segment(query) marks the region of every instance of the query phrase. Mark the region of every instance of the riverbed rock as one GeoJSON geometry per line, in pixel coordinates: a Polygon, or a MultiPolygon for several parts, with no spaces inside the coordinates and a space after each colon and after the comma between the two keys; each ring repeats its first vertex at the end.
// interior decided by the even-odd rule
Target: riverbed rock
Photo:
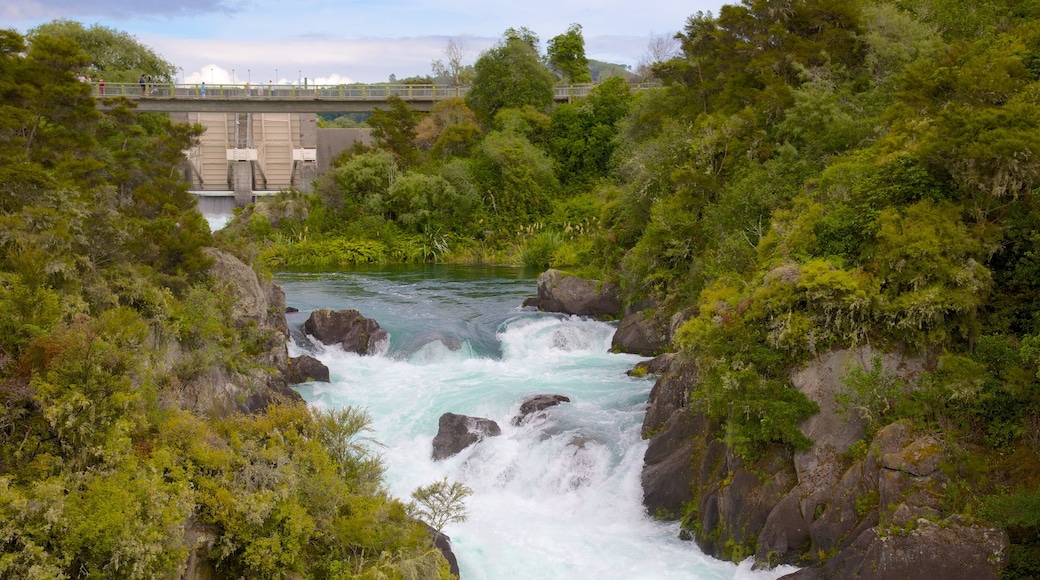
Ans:
{"type": "Polygon", "coordinates": [[[847,548],[839,552],[824,564],[806,568],[782,578],[791,580],[861,578],[884,580],[900,580],[908,578],[931,580],[976,580],[997,579],[1007,563],[1009,542],[1006,534],[1002,530],[975,525],[966,525],[957,515],[940,522],[923,519],[916,520],[908,532],[905,528],[881,530],[874,526],[857,535],[847,548]]]}
{"type": "Polygon", "coordinates": [[[435,547],[441,551],[442,555],[448,563],[450,572],[454,579],[461,579],[460,569],[458,564],[456,555],[454,554],[451,542],[451,538],[446,534],[439,532],[427,525],[427,527],[433,537],[435,547]]]}
{"type": "Polygon", "coordinates": [[[327,366],[317,359],[308,355],[300,355],[302,356],[290,358],[287,375],[287,379],[290,384],[297,384],[314,381],[323,382],[330,382],[330,372],[327,366]]]}
{"type": "Polygon", "coordinates": [[[603,318],[616,318],[622,311],[619,288],[611,283],[585,279],[566,274],[558,270],[550,269],[539,276],[537,283],[537,296],[524,300],[523,307],[532,306],[544,311],[603,318]]]}
{"type": "Polygon", "coordinates": [[[434,460],[440,460],[453,456],[469,446],[482,440],[487,437],[501,435],[501,429],[495,421],[488,419],[456,414],[448,412],[442,415],[439,420],[438,432],[433,440],[433,451],[432,456],[434,460]]]}
{"type": "Polygon", "coordinates": [[[754,554],[757,568],[788,564],[804,566],[796,578],[839,578],[859,575],[872,578],[996,577],[1004,564],[1009,544],[1004,532],[947,518],[941,521],[941,499],[949,481],[939,466],[950,462],[940,438],[915,431],[909,423],[896,422],[880,429],[857,461],[849,458],[866,434],[862,417],[841,411],[834,398],[844,387],[843,379],[856,365],[869,369],[879,359],[886,374],[913,384],[920,373],[934,368],[934,358],[897,353],[876,353],[865,347],[824,353],[790,375],[790,383],[820,405],[820,412],[798,426],[814,443],[811,449],[793,454],[787,446],[771,445],[753,465],[745,465],[722,440],[722,429],[689,405],[685,395],[699,378],[695,365],[678,354],[653,365],[662,372],[651,394],[642,433],[650,438],[641,479],[646,509],[659,517],[682,517],[680,538],[694,540],[707,555],[738,561],[754,554]]]}
{"type": "Polygon", "coordinates": [[[695,478],[693,457],[706,441],[705,434],[707,427],[705,417],[699,413],[687,413],[684,409],[672,414],[651,440],[644,456],[644,465],[641,475],[641,483],[643,490],[643,503],[649,513],[655,517],[673,519],[681,516],[685,505],[693,501],[694,497],[691,488],[691,483],[695,478]]]}
{"type": "Polygon", "coordinates": [[[324,308],[313,311],[303,326],[305,332],[327,345],[338,345],[345,351],[362,355],[377,354],[385,350],[388,340],[388,335],[375,320],[363,316],[355,309],[337,310],[324,308]]]}
{"type": "Polygon", "coordinates": [[[520,407],[519,413],[513,420],[513,425],[519,426],[533,414],[539,413],[545,409],[559,404],[565,402],[570,402],[570,398],[564,395],[544,394],[529,396],[523,401],[520,407]]]}
{"type": "Polygon", "coordinates": [[[643,356],[654,356],[666,350],[669,345],[668,321],[659,319],[654,310],[641,310],[627,315],[623,317],[612,339],[612,351],[636,354],[643,356]]]}
{"type": "Polygon", "coordinates": [[[660,375],[650,393],[647,408],[642,425],[641,434],[644,439],[650,438],[660,431],[668,419],[677,411],[686,407],[688,390],[696,376],[694,365],[672,354],[665,354],[648,362],[648,371],[660,375]]]}

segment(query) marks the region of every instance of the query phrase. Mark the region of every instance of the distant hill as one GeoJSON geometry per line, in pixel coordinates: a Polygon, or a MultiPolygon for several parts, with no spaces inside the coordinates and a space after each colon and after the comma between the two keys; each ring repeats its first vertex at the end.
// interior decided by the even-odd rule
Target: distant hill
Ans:
{"type": "Polygon", "coordinates": [[[589,59],[589,67],[592,78],[596,82],[600,82],[616,76],[624,77],[628,81],[637,81],[640,77],[629,70],[626,65],[611,63],[589,59]]]}

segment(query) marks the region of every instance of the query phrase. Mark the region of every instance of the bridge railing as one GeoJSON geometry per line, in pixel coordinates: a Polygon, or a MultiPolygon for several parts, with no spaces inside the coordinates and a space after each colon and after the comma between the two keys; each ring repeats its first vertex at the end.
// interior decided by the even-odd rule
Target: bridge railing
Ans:
{"type": "MultiPolygon", "coordinates": [[[[246,84],[169,84],[147,83],[143,86],[138,83],[96,83],[92,85],[94,95],[99,98],[124,97],[131,99],[213,99],[236,100],[252,99],[293,100],[386,101],[391,95],[406,101],[432,101],[465,97],[470,87],[445,85],[416,84],[338,85],[312,85],[304,87],[299,85],[246,84]]],[[[559,85],[554,86],[554,97],[557,102],[585,98],[598,85],[590,83],[559,85]]],[[[632,90],[643,90],[660,86],[656,83],[630,83],[632,90]]]]}

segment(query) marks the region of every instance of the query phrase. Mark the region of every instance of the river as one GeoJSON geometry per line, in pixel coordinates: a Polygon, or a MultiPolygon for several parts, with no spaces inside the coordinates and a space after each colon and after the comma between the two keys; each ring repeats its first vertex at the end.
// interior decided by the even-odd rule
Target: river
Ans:
{"type": "MultiPolygon", "coordinates": [[[[431,266],[316,274],[277,274],[276,279],[285,288],[288,304],[301,312],[289,315],[290,326],[300,326],[313,308],[354,309],[378,321],[391,337],[385,354],[362,357],[319,345],[308,350],[331,369],[332,382],[302,384],[296,389],[313,406],[361,406],[371,415],[373,432],[387,469],[386,484],[391,493],[406,500],[415,488],[446,477],[472,487],[467,522],[448,524],[444,531],[451,536],[463,580],[534,579],[689,579],[776,578],[781,572],[752,572],[747,562],[739,566],[706,557],[693,543],[677,540],[678,524],[655,521],[643,512],[639,476],[646,444],[638,435],[652,381],[625,375],[641,357],[608,353],[614,326],[600,322],[520,309],[522,300],[536,291],[534,273],[509,268],[431,266]],[[494,419],[502,429],[502,436],[489,438],[444,461],[432,461],[431,449],[441,413],[450,412],[494,419]],[[515,426],[512,421],[524,397],[541,393],[567,395],[572,401],[550,409],[543,418],[515,426]]],[[[294,355],[305,351],[299,339],[290,346],[294,355]]]]}

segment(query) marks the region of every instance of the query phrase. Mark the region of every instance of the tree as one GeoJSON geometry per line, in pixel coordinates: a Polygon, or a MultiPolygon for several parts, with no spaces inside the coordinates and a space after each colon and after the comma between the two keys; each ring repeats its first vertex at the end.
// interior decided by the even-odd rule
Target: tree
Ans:
{"type": "Polygon", "coordinates": [[[570,26],[566,32],[551,39],[547,48],[548,63],[563,75],[564,80],[573,83],[591,83],[592,79],[588,64],[588,60],[585,54],[585,45],[581,25],[575,23],[570,26]]]}
{"type": "Polygon", "coordinates": [[[437,533],[441,532],[447,523],[464,522],[467,518],[465,503],[465,498],[473,494],[473,490],[460,482],[449,483],[446,477],[429,485],[418,487],[411,495],[414,500],[408,506],[408,511],[410,515],[425,522],[435,529],[437,533]]]}
{"type": "Polygon", "coordinates": [[[617,123],[627,112],[631,96],[627,83],[621,77],[614,77],[594,88],[587,98],[575,104],[569,103],[559,105],[553,110],[548,148],[557,167],[557,173],[564,184],[586,185],[597,178],[608,174],[611,158],[616,147],[618,130],[617,123]]]}
{"type": "Polygon", "coordinates": [[[368,124],[373,128],[372,135],[380,146],[394,154],[398,161],[406,164],[415,161],[418,153],[415,145],[416,127],[419,121],[419,116],[408,104],[398,97],[392,96],[388,98],[389,109],[375,110],[368,120],[368,124]]]}
{"type": "Polygon", "coordinates": [[[679,41],[675,36],[651,34],[650,38],[647,45],[646,53],[640,58],[636,71],[644,80],[650,80],[655,78],[653,71],[653,67],[659,63],[665,62],[679,55],[679,41]]]}
{"type": "Polygon", "coordinates": [[[464,154],[481,137],[481,131],[475,115],[466,105],[463,99],[453,98],[440,101],[435,104],[431,113],[423,118],[416,127],[416,142],[420,148],[430,151],[437,157],[444,157],[464,154]]]}
{"type": "Polygon", "coordinates": [[[446,58],[446,63],[438,59],[432,62],[432,69],[435,75],[439,77],[443,76],[451,78],[453,86],[459,86],[464,84],[463,74],[466,69],[462,64],[463,59],[467,56],[467,50],[464,44],[453,39],[449,39],[445,47],[444,53],[446,58]]]}
{"type": "Polygon", "coordinates": [[[503,40],[496,46],[484,52],[475,64],[475,75],[472,86],[466,97],[466,102],[484,124],[489,122],[501,108],[531,105],[540,108],[548,108],[553,100],[554,75],[542,63],[536,50],[537,40],[528,30],[526,34],[519,33],[510,29],[503,40]]]}
{"type": "Polygon", "coordinates": [[[176,76],[177,67],[157,54],[154,50],[142,44],[130,34],[96,24],[86,28],[81,23],[69,20],[56,20],[33,29],[27,34],[31,43],[37,36],[45,35],[69,38],[77,42],[79,46],[91,59],[86,67],[80,71],[92,76],[104,78],[110,82],[136,82],[141,75],[151,75],[156,82],[171,82],[176,76]]]}

